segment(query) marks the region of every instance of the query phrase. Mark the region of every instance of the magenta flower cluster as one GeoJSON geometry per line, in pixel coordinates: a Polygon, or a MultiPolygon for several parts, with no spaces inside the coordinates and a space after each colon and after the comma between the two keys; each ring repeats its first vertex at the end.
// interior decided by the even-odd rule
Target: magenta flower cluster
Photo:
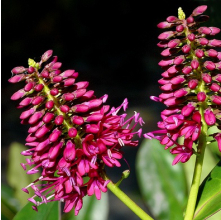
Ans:
{"type": "MultiPolygon", "coordinates": [[[[165,21],[158,24],[158,28],[171,30],[162,33],[158,36],[159,40],[158,46],[163,49],[161,53],[163,58],[159,63],[163,70],[162,77],[159,81],[162,92],[158,97],[152,96],[151,99],[165,104],[167,108],[161,112],[162,121],[158,123],[159,130],[147,133],[144,136],[149,139],[154,138],[160,140],[161,145],[165,145],[165,149],[175,146],[169,151],[173,154],[177,154],[173,162],[173,165],[179,162],[185,163],[195,151],[193,147],[193,143],[198,143],[203,124],[208,127],[216,125],[220,130],[221,124],[221,99],[220,95],[221,91],[221,53],[215,49],[221,46],[221,40],[214,39],[213,36],[220,32],[220,28],[201,26],[202,23],[208,20],[208,16],[202,14],[208,7],[203,5],[194,9],[192,13],[187,19],[181,8],[178,9],[178,17],[174,16],[169,16],[165,21]],[[178,144],[177,139],[182,136],[185,138],[183,144],[178,144]]],[[[221,152],[221,132],[213,134],[215,140],[217,140],[219,149],[221,152]]]]}
{"type": "Polygon", "coordinates": [[[52,57],[52,50],[48,50],[42,56],[39,63],[29,58],[29,67],[18,66],[11,70],[13,75],[9,80],[10,84],[25,81],[25,86],[11,96],[12,100],[22,99],[17,108],[25,108],[20,117],[22,124],[29,124],[28,135],[26,139],[26,144],[30,148],[20,153],[25,156],[29,156],[26,163],[21,164],[24,170],[27,170],[27,174],[33,174],[41,171],[41,176],[22,190],[28,194],[31,187],[36,194],[28,200],[34,204],[33,209],[37,211],[37,206],[43,203],[54,201],[64,201],[64,212],[68,212],[74,207],[76,216],[82,207],[83,202],[82,198],[87,195],[90,196],[94,194],[98,200],[101,198],[101,192],[106,192],[108,181],[105,177],[105,166],[112,167],[120,167],[123,154],[121,150],[124,145],[131,146],[137,146],[138,141],[133,139],[135,134],[141,137],[142,130],[135,131],[135,125],[144,123],[138,112],[128,118],[126,113],[121,114],[117,113],[123,108],[124,112],[129,104],[126,98],[117,109],[105,104],[108,95],[96,98],[93,90],[87,90],[89,83],[86,81],[76,82],[79,73],[74,70],[67,70],[62,72],[60,69],[62,63],[57,61],[57,56],[52,57]],[[36,201],[36,197],[40,197],[42,201],[36,201]]]}

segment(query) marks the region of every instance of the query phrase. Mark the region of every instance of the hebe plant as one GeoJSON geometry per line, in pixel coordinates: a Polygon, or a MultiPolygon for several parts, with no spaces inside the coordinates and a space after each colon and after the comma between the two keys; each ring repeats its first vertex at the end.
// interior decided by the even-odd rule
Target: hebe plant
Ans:
{"type": "MultiPolygon", "coordinates": [[[[135,134],[141,137],[142,129],[135,129],[138,125],[142,126],[144,122],[137,111],[133,116],[127,117],[127,113],[119,114],[120,109],[126,110],[128,103],[127,99],[117,108],[106,105],[107,94],[97,99],[93,90],[87,90],[88,82],[77,82],[78,73],[74,70],[61,71],[61,65],[56,56],[52,57],[52,50],[48,50],[42,56],[40,62],[29,59],[29,67],[15,67],[12,71],[13,75],[8,81],[14,83],[25,81],[25,87],[14,93],[10,99],[15,100],[22,99],[17,108],[25,108],[20,117],[22,124],[30,124],[26,145],[30,148],[20,153],[25,156],[29,156],[26,163],[21,163],[24,170],[28,169],[27,174],[41,173],[40,177],[21,190],[28,193],[30,188],[36,192],[34,196],[28,199],[33,204],[32,208],[37,212],[40,204],[56,201],[64,202],[64,212],[68,212],[74,209],[77,216],[83,205],[83,197],[95,194],[97,199],[101,200],[101,192],[106,192],[108,187],[116,195],[138,216],[142,219],[153,219],[134,203],[118,187],[119,183],[115,184],[107,177],[105,166],[112,167],[120,167],[124,146],[138,146],[138,141],[133,139],[135,134]],[[39,197],[41,201],[35,199],[39,197]]],[[[220,87],[221,79],[221,53],[217,50],[221,45],[221,41],[212,37],[220,32],[220,28],[202,26],[203,22],[207,21],[209,17],[201,14],[208,8],[204,5],[196,8],[188,18],[180,7],[178,11],[178,17],[170,16],[164,21],[158,24],[158,28],[169,29],[158,36],[159,41],[158,45],[162,50],[163,59],[158,64],[163,68],[162,79],[158,80],[162,93],[157,97],[153,96],[150,98],[166,105],[166,109],[161,112],[162,121],[158,123],[159,130],[145,133],[144,137],[148,139],[157,139],[166,149],[170,148],[170,153],[176,155],[171,165],[175,165],[179,162],[186,163],[192,155],[196,156],[195,168],[187,206],[184,216],[184,220],[197,219],[196,208],[197,197],[199,188],[205,149],[208,143],[216,141],[221,152],[221,107],[220,87]],[[208,128],[216,126],[215,132],[209,137],[208,128]],[[182,143],[178,140],[184,136],[182,143]]],[[[218,186],[218,193],[212,200],[220,200],[220,195],[221,186],[218,186]]],[[[213,214],[205,211],[204,217],[213,214]]],[[[215,211],[221,208],[220,203],[215,211]]]]}

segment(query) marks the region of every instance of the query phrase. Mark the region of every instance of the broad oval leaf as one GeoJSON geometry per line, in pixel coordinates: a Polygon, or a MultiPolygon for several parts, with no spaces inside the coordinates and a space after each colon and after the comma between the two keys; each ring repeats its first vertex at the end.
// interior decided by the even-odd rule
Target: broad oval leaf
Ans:
{"type": "Polygon", "coordinates": [[[108,203],[108,193],[102,193],[102,195],[101,200],[97,200],[95,196],[85,196],[83,199],[83,206],[78,215],[79,216],[75,216],[74,213],[74,209],[69,213],[65,214],[62,218],[62,220],[95,220],[93,219],[100,220],[104,220],[108,219],[109,206],[108,203]]]}
{"type": "Polygon", "coordinates": [[[187,198],[187,187],[185,173],[182,165],[179,163],[172,167],[172,162],[174,158],[169,151],[164,150],[164,146],[160,144],[158,140],[151,140],[145,139],[142,143],[138,151],[136,162],[136,170],[138,182],[139,187],[144,200],[146,204],[156,219],[165,220],[183,219],[183,211],[184,211],[187,198]]]}
{"type": "Polygon", "coordinates": [[[198,196],[195,214],[194,216],[194,220],[199,220],[204,219],[221,210],[221,160],[213,169],[210,173],[205,179],[200,186],[198,196]]]}
{"type": "Polygon", "coordinates": [[[24,156],[20,154],[23,151],[28,149],[23,145],[19,143],[15,142],[14,142],[10,145],[9,152],[9,161],[7,169],[7,180],[9,184],[14,190],[14,194],[15,198],[19,200],[22,206],[23,206],[27,203],[27,199],[34,195],[33,191],[31,189],[29,194],[24,193],[21,189],[25,187],[31,183],[39,177],[39,173],[38,173],[31,175],[26,174],[27,171],[24,171],[22,167],[21,168],[20,163],[27,163],[24,156]]]}
{"type": "Polygon", "coordinates": [[[1,219],[4,220],[9,220],[13,219],[13,218],[20,208],[20,205],[17,199],[15,198],[14,197],[14,193],[13,189],[8,186],[4,184],[1,184],[1,219]]]}
{"type": "Polygon", "coordinates": [[[46,204],[41,204],[43,205],[38,206],[38,212],[37,212],[32,209],[32,205],[34,205],[30,202],[22,208],[15,216],[13,219],[14,220],[52,220],[56,220],[60,219],[59,216],[59,202],[50,202],[46,204]]]}

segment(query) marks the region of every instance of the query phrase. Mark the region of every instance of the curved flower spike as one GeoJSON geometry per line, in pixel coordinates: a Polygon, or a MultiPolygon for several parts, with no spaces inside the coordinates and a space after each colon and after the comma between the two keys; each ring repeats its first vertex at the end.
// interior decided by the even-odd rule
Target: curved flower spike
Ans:
{"type": "MultiPolygon", "coordinates": [[[[158,81],[162,92],[159,97],[151,96],[150,98],[155,101],[160,102],[166,105],[166,109],[161,112],[162,121],[157,124],[160,130],[144,134],[144,137],[150,139],[154,138],[159,140],[161,144],[165,146],[166,149],[173,146],[175,141],[180,137],[184,136],[185,140],[183,144],[178,145],[170,150],[171,154],[178,153],[173,163],[182,162],[186,162],[192,154],[191,146],[193,141],[197,144],[204,124],[209,127],[215,125],[219,128],[221,127],[221,120],[217,120],[216,113],[221,111],[221,107],[220,88],[221,88],[220,61],[221,56],[218,51],[218,47],[221,47],[221,41],[212,37],[220,32],[220,28],[212,27],[200,26],[203,22],[207,20],[208,16],[201,15],[207,9],[207,5],[202,5],[193,10],[192,14],[187,18],[181,7],[178,10],[178,17],[174,16],[170,16],[164,21],[158,24],[159,28],[168,29],[159,35],[158,39],[162,40],[157,45],[163,49],[161,54],[164,58],[158,63],[163,69],[162,78],[158,81]]],[[[220,148],[220,132],[216,132],[214,136],[220,148]]]]}
{"type": "Polygon", "coordinates": [[[88,90],[89,82],[85,81],[77,82],[78,72],[70,69],[65,71],[60,70],[62,63],[57,62],[58,58],[52,56],[53,50],[48,50],[42,56],[39,63],[29,58],[29,67],[18,66],[12,69],[12,74],[16,74],[9,79],[9,83],[25,82],[24,88],[19,90],[12,95],[11,99],[14,100],[22,99],[19,104],[19,108],[26,108],[20,115],[21,122],[31,125],[28,131],[29,135],[26,139],[26,146],[31,147],[20,154],[30,157],[26,164],[20,163],[27,174],[33,174],[41,171],[41,177],[22,189],[28,194],[30,186],[35,191],[35,195],[28,200],[34,204],[33,209],[37,212],[37,206],[47,202],[58,201],[65,201],[64,212],[68,212],[75,207],[75,215],[77,215],[83,204],[82,198],[87,195],[95,194],[98,200],[101,198],[101,192],[106,192],[108,181],[105,181],[103,176],[105,165],[112,167],[121,167],[120,159],[122,158],[121,149],[125,146],[137,146],[138,141],[134,139],[135,135],[141,136],[142,129],[135,130],[136,124],[145,124],[139,113],[127,118],[127,113],[119,114],[122,108],[125,112],[129,104],[126,98],[119,107],[111,107],[103,104],[107,101],[108,94],[96,99],[93,90],[88,90]],[[43,202],[35,202],[36,196],[41,197],[43,202]],[[89,177],[89,181],[83,184],[83,177],[89,177]],[[31,169],[27,170],[30,165],[31,169]]]}

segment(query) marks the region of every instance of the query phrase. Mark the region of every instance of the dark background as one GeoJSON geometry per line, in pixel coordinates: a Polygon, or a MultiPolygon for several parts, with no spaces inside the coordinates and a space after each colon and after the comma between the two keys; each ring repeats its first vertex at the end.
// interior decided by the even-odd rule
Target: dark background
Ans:
{"type": "MultiPolygon", "coordinates": [[[[78,80],[90,81],[89,88],[95,90],[95,94],[99,97],[105,94],[109,95],[107,103],[113,106],[119,106],[126,96],[129,101],[129,113],[135,110],[141,113],[146,123],[143,127],[144,133],[157,128],[156,124],[160,117],[159,113],[165,107],[150,100],[149,96],[153,95],[157,96],[160,92],[157,80],[161,78],[162,69],[157,65],[161,58],[160,54],[161,49],[156,46],[158,42],[157,36],[162,32],[157,28],[157,24],[171,15],[177,16],[177,10],[180,6],[188,17],[197,6],[204,4],[209,5],[206,14],[212,17],[206,25],[221,27],[220,16],[221,5],[220,1],[196,1],[192,0],[174,1],[134,1],[120,0],[116,1],[84,0],[53,0],[43,1],[3,0],[2,5],[2,86],[1,94],[2,106],[2,180],[6,184],[5,172],[7,164],[8,147],[13,140],[24,144],[27,133],[27,127],[20,124],[19,116],[22,111],[16,109],[17,103],[10,100],[11,95],[20,88],[22,84],[9,84],[8,80],[11,76],[11,69],[16,66],[27,66],[28,57],[39,60],[41,55],[48,49],[53,49],[54,53],[63,64],[63,69],[74,69],[80,73],[78,80]]],[[[147,209],[142,202],[137,184],[134,167],[135,157],[138,148],[127,148],[124,153],[131,167],[131,177],[122,183],[121,188],[131,196],[140,205],[147,211],[147,209]]],[[[135,215],[122,205],[111,194],[109,219],[138,219],[135,215]]],[[[117,181],[122,170],[127,169],[127,165],[123,165],[121,170],[110,170],[110,176],[117,181]]]]}

